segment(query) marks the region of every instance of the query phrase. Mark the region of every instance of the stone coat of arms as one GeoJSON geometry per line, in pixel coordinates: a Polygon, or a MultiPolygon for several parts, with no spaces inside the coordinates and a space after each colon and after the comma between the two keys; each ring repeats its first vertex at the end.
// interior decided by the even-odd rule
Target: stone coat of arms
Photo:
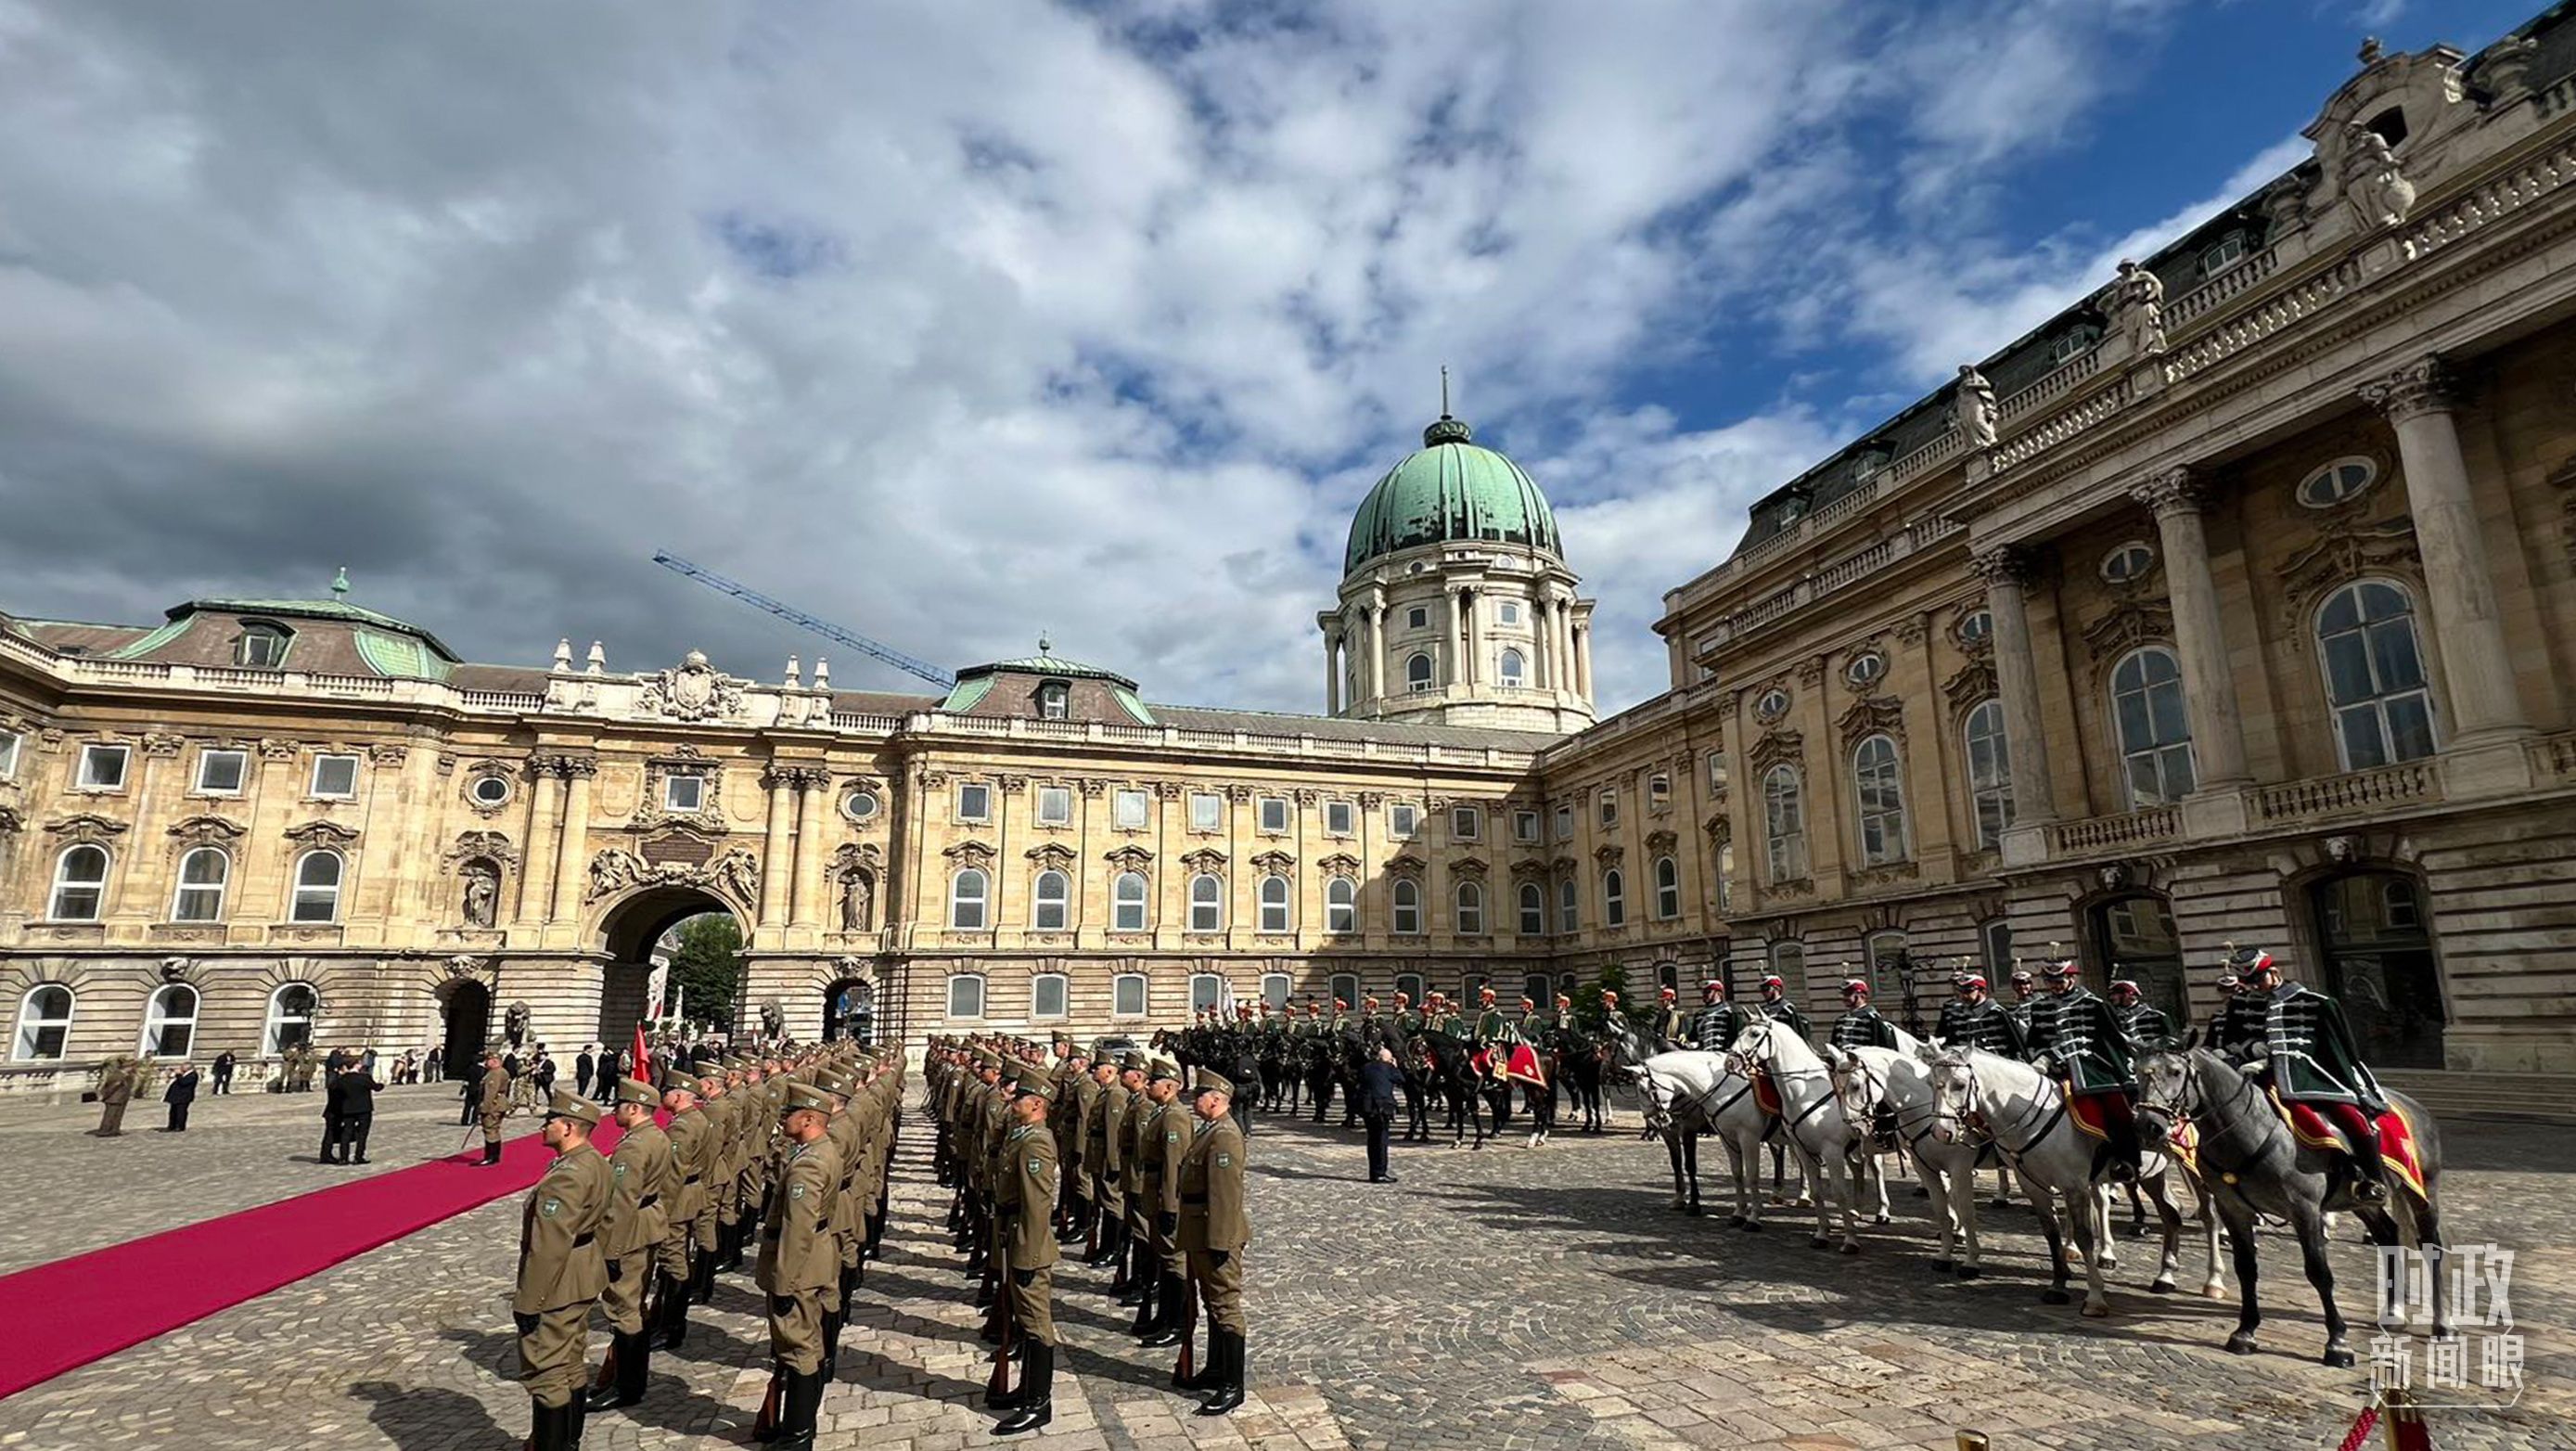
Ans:
{"type": "Polygon", "coordinates": [[[644,680],[640,701],[645,711],[673,719],[696,722],[738,715],[742,705],[742,685],[714,669],[703,652],[691,650],[679,666],[662,670],[644,680]]]}

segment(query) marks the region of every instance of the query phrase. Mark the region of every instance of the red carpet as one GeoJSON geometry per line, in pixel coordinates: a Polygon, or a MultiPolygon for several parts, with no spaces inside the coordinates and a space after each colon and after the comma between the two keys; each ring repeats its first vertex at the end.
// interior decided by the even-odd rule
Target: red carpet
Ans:
{"type": "MultiPolygon", "coordinates": [[[[466,1211],[531,1188],[553,1158],[536,1133],[506,1142],[500,1165],[479,1167],[480,1145],[464,1154],[305,1194],[0,1277],[0,1323],[12,1326],[10,1355],[0,1358],[0,1399],[100,1358],[294,1282],[466,1211]]],[[[603,1122],[593,1140],[605,1153],[619,1136],[615,1125],[603,1122]]]]}

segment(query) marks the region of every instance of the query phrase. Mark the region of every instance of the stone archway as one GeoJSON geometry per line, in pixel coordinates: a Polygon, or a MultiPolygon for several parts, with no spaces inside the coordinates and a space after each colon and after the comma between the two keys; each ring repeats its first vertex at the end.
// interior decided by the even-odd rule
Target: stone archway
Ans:
{"type": "Polygon", "coordinates": [[[873,1046],[878,1036],[876,1009],[876,985],[866,977],[842,976],[831,982],[822,992],[822,1039],[827,1042],[851,1038],[865,1046],[873,1046]]]}
{"type": "Polygon", "coordinates": [[[442,1020],[441,1065],[444,1080],[456,1081],[478,1077],[482,1071],[482,1058],[492,1034],[492,992],[479,978],[457,977],[439,987],[442,1020]]]}
{"type": "MultiPolygon", "coordinates": [[[[607,904],[598,920],[596,941],[604,959],[596,1041],[613,1045],[626,1043],[645,1014],[655,1006],[645,1001],[657,944],[666,932],[693,918],[709,915],[730,916],[747,944],[749,915],[740,907],[704,887],[692,884],[661,883],[642,887],[607,904]]],[[[722,1005],[729,1016],[735,1004],[722,1005]]]]}

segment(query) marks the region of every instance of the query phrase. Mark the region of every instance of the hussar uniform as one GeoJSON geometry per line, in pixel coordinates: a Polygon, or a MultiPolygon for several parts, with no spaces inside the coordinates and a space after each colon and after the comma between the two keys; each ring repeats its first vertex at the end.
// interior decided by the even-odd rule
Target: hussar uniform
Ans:
{"type": "MultiPolygon", "coordinates": [[[[530,1443],[537,1451],[559,1451],[577,1444],[585,1403],[581,1394],[586,1358],[586,1319],[608,1280],[605,1250],[599,1238],[613,1193],[613,1176],[607,1160],[586,1141],[555,1158],[524,1204],[517,1283],[511,1306],[517,1326],[521,1377],[533,1402],[534,1431],[530,1443]]],[[[548,1117],[574,1119],[594,1129],[601,1115],[598,1105],[561,1091],[554,1096],[548,1117]]]]}

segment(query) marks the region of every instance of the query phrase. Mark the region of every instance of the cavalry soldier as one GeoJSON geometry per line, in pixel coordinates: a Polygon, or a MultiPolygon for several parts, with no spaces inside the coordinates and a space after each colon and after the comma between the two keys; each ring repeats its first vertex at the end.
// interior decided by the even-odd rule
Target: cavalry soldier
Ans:
{"type": "Polygon", "coordinates": [[[598,1238],[611,1200],[613,1177],[608,1162],[589,1141],[602,1112],[598,1105],[566,1092],[555,1093],[541,1131],[544,1144],[557,1155],[524,1205],[517,1285],[512,1301],[522,1379],[532,1399],[531,1451],[567,1451],[579,1443],[585,1406],[586,1318],[608,1281],[605,1251],[598,1238]]]}
{"type": "Polygon", "coordinates": [[[2048,1073],[2065,1075],[2071,1097],[2099,1105],[2113,1177],[2133,1181],[2140,1166],[2140,1150],[2133,1117],[2136,1082],[2132,1061],[2135,1052],[2112,1006],[2080,984],[2078,963],[2068,958],[2050,967],[2054,995],[2035,1008],[2030,1042],[2035,1064],[2048,1073]]]}
{"type": "Polygon", "coordinates": [[[2276,960],[2266,951],[2251,949],[2234,952],[2229,961],[2242,985],[2221,1019],[2219,1051],[2249,1068],[2268,1063],[2270,1087],[2284,1103],[2307,1104],[2337,1130],[2355,1167],[2355,1201],[2377,1205],[2388,1197],[2375,1119],[2389,1112],[2387,1096],[2364,1061],[2338,1001],[2304,984],[2285,981],[2276,960]]]}
{"type": "Polygon", "coordinates": [[[666,1231],[655,1257],[657,1303],[654,1332],[661,1348],[676,1349],[684,1343],[695,1274],[689,1255],[701,1219],[711,1213],[704,1181],[714,1147],[707,1118],[700,1108],[696,1083],[677,1069],[665,1075],[662,1105],[672,1114],[666,1136],[671,1150],[677,1190],[667,1204],[666,1231]]]}
{"type": "Polygon", "coordinates": [[[1424,1025],[1426,1029],[1446,1034],[1453,1037],[1457,1036],[1457,1015],[1452,1009],[1443,993],[1433,989],[1425,996],[1424,1025]]]}
{"type": "Polygon", "coordinates": [[[807,1448],[813,1445],[817,1412],[825,1383],[824,1292],[836,1281],[837,1265],[831,1238],[835,1217],[834,1190],[840,1171],[827,1135],[830,1112],[828,1096],[807,1084],[790,1084],[781,1099],[781,1126],[789,1143],[778,1193],[770,1199],[761,1227],[754,1282],[766,1294],[778,1408],[769,1443],[778,1448],[807,1448]]]}
{"type": "Polygon", "coordinates": [[[2224,1027],[2237,999],[2244,991],[2241,981],[2232,970],[2220,974],[2216,983],[2219,994],[2219,1002],[2206,1027],[2201,1030],[2198,1041],[2200,1046],[2220,1051],[2224,1027]]]}
{"type": "Polygon", "coordinates": [[[1750,1019],[1747,1011],[1728,1000],[1724,982],[1713,979],[1703,983],[1704,1006],[1693,1023],[1688,1041],[1703,1052],[1722,1052],[1728,1051],[1750,1019]]]}
{"type": "Polygon", "coordinates": [[[1022,1075],[1011,1107],[1014,1124],[1005,1141],[1006,1165],[997,1178],[998,1212],[1004,1225],[1010,1314],[1025,1347],[1020,1388],[995,1399],[996,1406],[1014,1411],[995,1427],[995,1435],[1009,1436],[1041,1428],[1051,1422],[1053,1361],[1057,1335],[1052,1318],[1052,1271],[1059,1258],[1059,1246],[1052,1228],[1060,1171],[1049,1115],[1058,1091],[1050,1071],[1039,1066],[1022,1075]]]}
{"type": "Polygon", "coordinates": [[[610,1349],[588,1398],[588,1410],[633,1406],[646,1395],[650,1343],[644,1302],[656,1256],[668,1233],[668,1214],[677,1201],[678,1180],[671,1143],[653,1116],[661,1097],[650,1084],[630,1079],[616,1083],[614,1116],[622,1132],[610,1161],[612,1192],[602,1232],[609,1276],[600,1301],[612,1334],[610,1349]]]}
{"type": "Polygon", "coordinates": [[[1955,1000],[1943,1006],[1935,1032],[1944,1046],[1979,1050],[2020,1059],[2028,1056],[2021,1023],[1991,999],[1985,977],[1969,972],[1958,977],[1955,1000]]]}
{"type": "Polygon", "coordinates": [[[1079,1112],[1080,1158],[1066,1167],[1068,1186],[1076,1173],[1084,1177],[1078,1193],[1086,1203],[1099,1235],[1084,1258],[1086,1264],[1110,1263],[1116,1266],[1107,1291],[1121,1299],[1130,1291],[1130,1269],[1126,1258],[1125,1129],[1131,1091],[1121,1083],[1118,1066],[1104,1056],[1073,1089],[1079,1112]]]}
{"type": "Polygon", "coordinates": [[[1149,1147],[1159,1147],[1159,1140],[1149,1137],[1156,1105],[1147,1092],[1149,1064],[1145,1054],[1131,1049],[1121,1057],[1117,1081],[1126,1106],[1108,1132],[1119,1141],[1117,1190],[1123,1213],[1120,1244],[1126,1253],[1122,1271],[1127,1281],[1118,1303],[1138,1310],[1128,1332],[1141,1337],[1155,1331],[1159,1263],[1154,1254],[1153,1214],[1155,1207],[1149,1197],[1146,1163],[1149,1147]]]}
{"type": "Polygon", "coordinates": [[[1535,1046],[1546,1045],[1557,1024],[1549,1012],[1539,1007],[1531,997],[1524,995],[1520,1000],[1520,1018],[1517,1029],[1522,1040],[1535,1046]]]}
{"type": "Polygon", "coordinates": [[[2033,974],[2019,967],[2018,963],[2009,975],[2008,984],[2013,994],[2013,1002],[2005,1008],[2006,1013],[2015,1021],[2026,1041],[2032,1029],[2034,1016],[2040,1001],[2036,993],[2036,983],[2033,974]]]}
{"type": "Polygon", "coordinates": [[[479,1087],[478,1117],[484,1141],[484,1156],[480,1164],[486,1166],[498,1164],[502,1157],[501,1136],[503,1122],[510,1110],[510,1079],[503,1067],[499,1053],[493,1050],[484,1056],[485,1069],[479,1087]]]}
{"type": "Polygon", "coordinates": [[[2145,1002],[2138,982],[2123,977],[2109,983],[2108,999],[2133,1044],[2141,1047],[2166,1043],[2175,1036],[2170,1018],[2161,1010],[2145,1002]]]}
{"type": "Polygon", "coordinates": [[[1194,1133],[1187,1110],[1179,1103],[1180,1068],[1171,1058],[1157,1058],[1148,1069],[1147,1096],[1150,1106],[1143,1135],[1142,1198],[1150,1218],[1151,1242],[1158,1279],[1153,1289],[1156,1317],[1152,1331],[1141,1342],[1146,1348],[1179,1345],[1188,1335],[1191,1312],[1186,1264],[1178,1238],[1180,1201],[1180,1168],[1194,1133]]]}
{"type": "Polygon", "coordinates": [[[1871,988],[1865,980],[1854,978],[1846,981],[1842,992],[1847,1009],[1835,1022],[1827,1038],[1831,1046],[1846,1048],[1869,1046],[1894,1049],[1898,1046],[1895,1026],[1880,1015],[1871,1004],[1871,988]]]}
{"type": "Polygon", "coordinates": [[[1776,974],[1763,977],[1760,987],[1761,1000],[1754,1011],[1773,1021],[1784,1023],[1801,1038],[1812,1041],[1813,1031],[1809,1018],[1787,997],[1785,981],[1776,974]]]}
{"type": "Polygon", "coordinates": [[[1472,1041],[1474,1047],[1491,1054],[1498,1048],[1521,1041],[1517,1028],[1499,1008],[1494,988],[1487,986],[1480,988],[1478,998],[1478,1013],[1473,1026],[1472,1041]]]}
{"type": "Polygon", "coordinates": [[[1242,1253],[1251,1240],[1251,1229],[1245,1207],[1245,1145],[1229,1116],[1232,1084],[1220,1075],[1202,1069],[1191,1107],[1201,1122],[1178,1170],[1180,1215],[1179,1241],[1187,1256],[1188,1275],[1206,1309],[1209,1326],[1209,1352],[1205,1371],[1191,1387],[1209,1392],[1198,1413],[1207,1416],[1226,1415],[1244,1400],[1245,1354],[1242,1253]]]}
{"type": "Polygon", "coordinates": [[[1394,1012],[1381,1012],[1378,1000],[1373,997],[1367,998],[1367,1010],[1362,1033],[1363,1056],[1368,1056],[1382,1048],[1396,1055],[1399,1060],[1403,1057],[1406,1030],[1401,1020],[1405,1017],[1403,995],[1398,993],[1394,1012]]]}
{"type": "MultiPolygon", "coordinates": [[[[1689,1016],[1680,1008],[1676,989],[1667,985],[1660,989],[1657,1014],[1654,1025],[1655,1035],[1667,1049],[1688,1045],[1694,1041],[1689,1016]]],[[[1709,985],[1722,994],[1722,987],[1713,983],[1709,985]]]]}

